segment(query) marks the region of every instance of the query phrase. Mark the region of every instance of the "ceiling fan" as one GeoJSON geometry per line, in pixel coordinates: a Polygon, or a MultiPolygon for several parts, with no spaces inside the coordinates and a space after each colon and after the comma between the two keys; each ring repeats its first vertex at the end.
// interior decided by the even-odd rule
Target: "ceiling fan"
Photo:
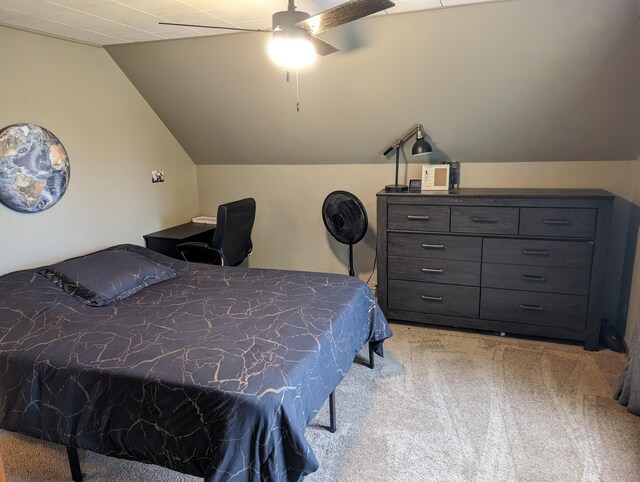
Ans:
{"type": "Polygon", "coordinates": [[[275,12],[272,17],[272,29],[252,29],[166,22],[159,22],[160,24],[167,25],[240,31],[261,32],[272,32],[272,37],[269,48],[270,55],[274,62],[288,69],[297,69],[312,62],[316,54],[321,56],[325,56],[338,51],[338,48],[314,36],[338,26],[342,25],[395,6],[391,0],[350,0],[320,13],[312,17],[306,12],[297,11],[293,0],[288,0],[288,7],[286,11],[275,12]]]}

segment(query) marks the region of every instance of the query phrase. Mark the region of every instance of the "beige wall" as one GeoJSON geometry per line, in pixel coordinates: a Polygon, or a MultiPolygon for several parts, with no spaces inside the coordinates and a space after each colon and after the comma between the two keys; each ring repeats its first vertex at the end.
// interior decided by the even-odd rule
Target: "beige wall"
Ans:
{"type": "Polygon", "coordinates": [[[52,131],[63,143],[68,153],[71,166],[71,180],[66,194],[59,203],[48,210],[37,214],[22,214],[0,205],[0,273],[36,266],[123,242],[143,244],[142,235],[189,219],[197,210],[197,193],[195,166],[150,107],[104,50],[38,35],[0,27],[0,44],[2,48],[2,79],[0,85],[0,128],[16,123],[36,123],[52,131]],[[150,184],[151,169],[164,169],[167,181],[162,184],[150,184]]]}
{"type": "MultiPolygon", "coordinates": [[[[254,252],[249,261],[249,266],[345,273],[347,269],[347,247],[338,243],[326,233],[321,216],[322,203],[327,194],[333,190],[342,189],[352,192],[360,198],[369,214],[370,228],[363,241],[353,248],[357,275],[365,280],[371,275],[375,251],[376,223],[376,193],[386,185],[393,182],[393,163],[365,165],[317,165],[309,166],[263,165],[243,166],[197,166],[201,215],[215,215],[217,204],[244,197],[254,197],[257,202],[257,217],[253,235],[254,252]]],[[[604,188],[617,195],[612,224],[611,254],[606,297],[608,301],[607,314],[611,319],[615,318],[627,232],[629,211],[628,201],[633,197],[633,176],[636,170],[636,161],[587,162],[471,163],[462,165],[462,187],[547,187],[570,188],[604,188]]],[[[401,179],[419,178],[420,165],[410,164],[406,173],[406,165],[402,167],[401,179]]]]}

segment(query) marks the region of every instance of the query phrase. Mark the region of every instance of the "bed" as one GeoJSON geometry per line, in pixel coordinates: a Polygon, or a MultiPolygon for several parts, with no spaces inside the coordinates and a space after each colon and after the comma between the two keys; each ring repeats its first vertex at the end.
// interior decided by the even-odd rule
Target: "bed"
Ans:
{"type": "Polygon", "coordinates": [[[116,262],[114,256],[131,256],[175,274],[151,282],[136,273],[130,276],[144,285],[114,300],[98,299],[87,303],[86,294],[43,268],[15,272],[0,277],[0,428],[38,438],[111,456],[155,464],[212,481],[296,481],[318,469],[318,462],[304,436],[306,427],[352,365],[355,355],[368,341],[379,356],[383,356],[383,342],[392,333],[368,286],[354,278],[341,275],[261,269],[233,268],[184,263],[133,245],[118,245],[98,253],[109,263],[92,268],[102,286],[116,262]]]}

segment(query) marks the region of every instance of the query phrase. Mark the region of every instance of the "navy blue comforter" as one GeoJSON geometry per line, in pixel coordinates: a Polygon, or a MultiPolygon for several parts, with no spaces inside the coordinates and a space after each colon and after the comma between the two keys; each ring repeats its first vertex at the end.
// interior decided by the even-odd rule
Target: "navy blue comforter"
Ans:
{"type": "Polygon", "coordinates": [[[0,428],[112,456],[156,464],[213,481],[295,481],[316,470],[319,464],[304,436],[306,426],[349,369],[356,354],[368,340],[376,340],[376,352],[382,356],[382,342],[392,334],[369,288],[357,279],[342,275],[257,269],[231,268],[183,263],[132,245],[127,248],[174,269],[179,276],[146,288],[128,298],[103,307],[85,306],[33,269],[0,276],[0,428]]]}

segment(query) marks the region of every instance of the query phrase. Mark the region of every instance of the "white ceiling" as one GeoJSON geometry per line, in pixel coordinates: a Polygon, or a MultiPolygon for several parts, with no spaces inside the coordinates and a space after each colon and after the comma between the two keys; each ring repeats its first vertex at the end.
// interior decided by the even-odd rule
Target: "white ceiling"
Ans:
{"type": "MultiPolygon", "coordinates": [[[[287,0],[0,0],[0,24],[96,45],[106,45],[179,38],[228,33],[228,31],[158,25],[161,21],[247,28],[271,28],[271,15],[275,12],[287,9],[287,0]]],[[[394,0],[396,6],[377,15],[447,7],[456,5],[489,2],[493,0],[394,0]]],[[[313,15],[340,4],[346,0],[296,0],[297,9],[313,15]]]]}

